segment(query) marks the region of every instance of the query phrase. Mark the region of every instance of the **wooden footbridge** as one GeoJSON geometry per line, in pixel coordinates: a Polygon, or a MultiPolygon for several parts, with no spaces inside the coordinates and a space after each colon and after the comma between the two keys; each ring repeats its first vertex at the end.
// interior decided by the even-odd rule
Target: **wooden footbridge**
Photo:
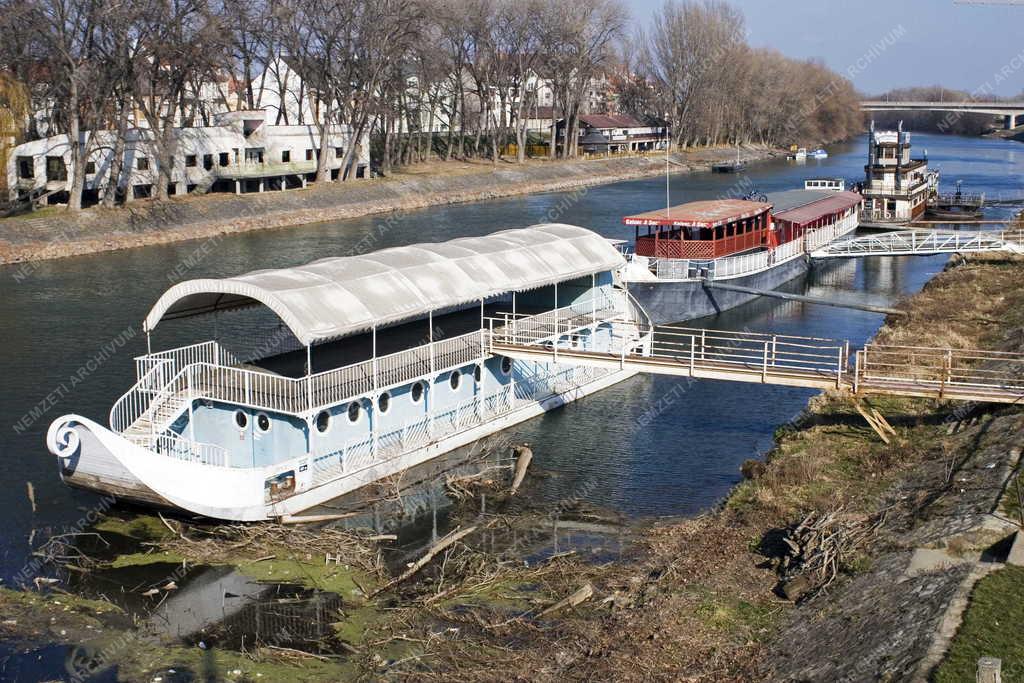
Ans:
{"type": "Polygon", "coordinates": [[[487,336],[490,352],[519,359],[585,365],[685,377],[848,391],[856,395],[889,395],[986,402],[1013,403],[1024,400],[1024,354],[974,350],[869,344],[851,354],[849,342],[831,339],[667,326],[652,327],[630,321],[613,321],[613,352],[587,349],[585,339],[577,334],[586,321],[554,316],[550,313],[539,316],[505,316],[489,319],[487,336]]]}
{"type": "Polygon", "coordinates": [[[876,256],[925,255],[1003,251],[1024,255],[1024,231],[959,231],[903,230],[874,234],[863,235],[830,243],[812,252],[811,257],[816,259],[876,256]]]}

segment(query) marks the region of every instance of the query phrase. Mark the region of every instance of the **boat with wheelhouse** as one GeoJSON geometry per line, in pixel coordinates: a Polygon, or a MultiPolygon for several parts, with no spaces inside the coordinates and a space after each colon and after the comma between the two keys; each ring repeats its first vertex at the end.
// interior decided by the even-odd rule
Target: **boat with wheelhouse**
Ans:
{"type": "Polygon", "coordinates": [[[805,273],[810,267],[809,253],[854,231],[858,226],[861,194],[832,188],[800,189],[736,199],[703,200],[627,216],[622,223],[634,227],[634,245],[623,278],[632,294],[656,324],[676,322],[712,315],[753,300],[758,294],[708,287],[709,282],[726,283],[747,289],[771,290],[805,273]]]}
{"type": "Polygon", "coordinates": [[[497,328],[552,348],[593,349],[612,353],[644,346],[649,322],[618,279],[624,257],[607,240],[584,228],[561,224],[544,224],[485,236],[381,250],[364,255],[326,258],[302,266],[261,271],[220,279],[197,279],[174,284],[157,300],[144,321],[148,352],[135,359],[137,381],[112,407],[107,426],[75,413],[53,421],[45,438],[66,483],[132,501],[225,520],[251,521],[291,516],[620,381],[635,372],[520,360],[491,353],[489,339],[497,328]],[[180,325],[202,341],[155,351],[162,330],[180,325]],[[215,338],[202,339],[212,324],[215,338]]]}

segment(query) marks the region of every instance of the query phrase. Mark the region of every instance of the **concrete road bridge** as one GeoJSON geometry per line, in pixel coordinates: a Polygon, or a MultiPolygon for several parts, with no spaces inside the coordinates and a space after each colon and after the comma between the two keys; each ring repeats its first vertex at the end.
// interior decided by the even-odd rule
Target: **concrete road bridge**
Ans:
{"type": "Polygon", "coordinates": [[[861,101],[861,110],[870,112],[881,111],[920,111],[976,113],[1002,117],[1004,121],[1004,128],[1008,130],[1024,125],[1024,102],[969,101],[965,102],[931,101],[875,101],[861,101]]]}
{"type": "Polygon", "coordinates": [[[966,231],[903,230],[873,234],[868,234],[831,242],[809,254],[813,259],[877,256],[923,255],[1004,251],[1017,254],[1024,254],[1024,231],[966,231]]]}

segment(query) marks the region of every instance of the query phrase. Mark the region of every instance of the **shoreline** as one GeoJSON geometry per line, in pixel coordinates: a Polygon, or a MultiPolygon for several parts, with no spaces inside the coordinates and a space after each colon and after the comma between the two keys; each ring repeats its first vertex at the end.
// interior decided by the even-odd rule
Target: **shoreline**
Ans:
{"type": "MultiPolygon", "coordinates": [[[[654,176],[665,173],[665,156],[627,156],[604,159],[543,161],[529,161],[522,165],[506,162],[428,162],[431,173],[424,172],[422,164],[387,178],[327,183],[306,189],[236,195],[222,194],[183,197],[159,203],[142,200],[116,209],[91,208],[74,215],[61,209],[0,219],[0,265],[32,262],[260,230],[298,227],[302,225],[544,192],[558,192],[654,176]]],[[[669,154],[673,174],[709,171],[715,162],[733,159],[733,148],[712,148],[669,154]]],[[[760,161],[776,157],[781,151],[762,147],[745,148],[744,161],[760,161]]]]}

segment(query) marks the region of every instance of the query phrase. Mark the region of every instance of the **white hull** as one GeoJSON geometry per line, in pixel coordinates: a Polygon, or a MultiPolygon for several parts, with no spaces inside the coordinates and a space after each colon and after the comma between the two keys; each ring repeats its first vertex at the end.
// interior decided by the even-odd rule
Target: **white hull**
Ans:
{"type": "Polygon", "coordinates": [[[320,484],[301,487],[290,497],[270,503],[265,501],[265,481],[292,467],[304,472],[309,462],[306,457],[261,468],[218,467],[171,457],[145,449],[87,418],[72,414],[56,419],[47,432],[47,448],[59,458],[62,479],[70,485],[113,495],[121,499],[180,510],[212,518],[236,521],[256,521],[294,515],[419,464],[631,377],[635,371],[617,371],[544,398],[519,406],[495,418],[464,430],[444,435],[429,443],[367,465],[320,484]]]}

